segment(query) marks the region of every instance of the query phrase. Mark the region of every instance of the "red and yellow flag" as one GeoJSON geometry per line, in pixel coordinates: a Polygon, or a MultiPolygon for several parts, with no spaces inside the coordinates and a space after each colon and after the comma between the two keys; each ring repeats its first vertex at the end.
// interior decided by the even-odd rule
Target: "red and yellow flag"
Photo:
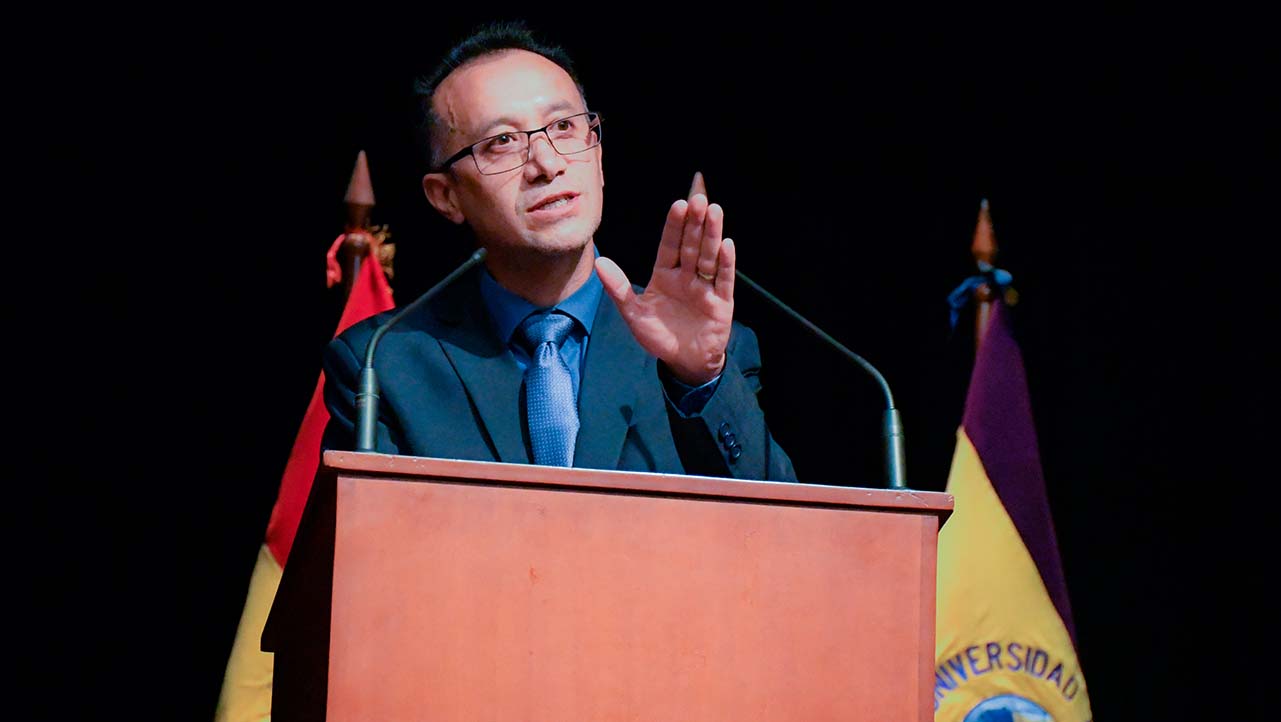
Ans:
{"type": "Polygon", "coordinates": [[[1076,653],[1072,617],[1045,488],[1022,359],[1008,323],[1008,309],[997,300],[982,339],[971,378],[947,489],[955,498],[955,509],[939,536],[935,701],[935,719],[940,722],[983,722],[991,719],[1024,722],[1090,722],[1092,715],[1085,680],[1076,653]]]}
{"type": "MultiPolygon", "coordinates": [[[[290,453],[268,526],[264,543],[259,551],[246,600],[229,659],[215,717],[218,722],[254,722],[270,719],[273,666],[273,654],[261,651],[261,637],[319,462],[322,435],[329,418],[323,399],[324,372],[319,378],[290,453]]],[[[377,244],[372,242],[349,293],[335,336],[358,321],[394,307],[392,293],[377,254],[377,244]]],[[[330,280],[332,285],[334,272],[342,273],[334,261],[334,253],[346,237],[340,236],[330,251],[330,280]]]]}

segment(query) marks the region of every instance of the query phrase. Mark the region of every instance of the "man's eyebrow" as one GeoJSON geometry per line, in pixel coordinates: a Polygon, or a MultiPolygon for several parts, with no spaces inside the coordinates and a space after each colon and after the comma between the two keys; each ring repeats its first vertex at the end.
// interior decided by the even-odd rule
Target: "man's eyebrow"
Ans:
{"type": "MultiPolygon", "coordinates": [[[[488,124],[476,134],[482,137],[490,137],[495,129],[504,126],[508,126],[514,129],[526,130],[518,125],[515,119],[509,116],[501,116],[488,124]]],[[[567,100],[560,100],[542,107],[541,114],[545,117],[550,113],[567,110],[577,111],[579,105],[567,100]]]]}

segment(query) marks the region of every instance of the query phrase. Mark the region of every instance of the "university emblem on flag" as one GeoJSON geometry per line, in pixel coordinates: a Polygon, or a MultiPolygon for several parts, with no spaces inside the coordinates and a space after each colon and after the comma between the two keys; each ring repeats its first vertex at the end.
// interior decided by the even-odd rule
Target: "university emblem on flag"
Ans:
{"type": "Polygon", "coordinates": [[[1053,717],[1041,707],[1030,700],[1011,694],[1003,694],[983,701],[966,715],[963,722],[1053,722],[1053,717]]]}

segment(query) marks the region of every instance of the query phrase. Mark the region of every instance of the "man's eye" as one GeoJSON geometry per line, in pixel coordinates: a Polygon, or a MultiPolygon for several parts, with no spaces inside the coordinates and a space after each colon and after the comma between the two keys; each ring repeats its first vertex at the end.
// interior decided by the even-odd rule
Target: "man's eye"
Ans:
{"type": "Polygon", "coordinates": [[[558,138],[569,138],[578,136],[581,130],[579,122],[573,118],[558,120],[551,126],[550,131],[558,138]]]}
{"type": "Polygon", "coordinates": [[[513,133],[505,133],[493,137],[484,142],[482,148],[482,152],[487,153],[503,153],[519,149],[520,145],[517,135],[513,133]]]}

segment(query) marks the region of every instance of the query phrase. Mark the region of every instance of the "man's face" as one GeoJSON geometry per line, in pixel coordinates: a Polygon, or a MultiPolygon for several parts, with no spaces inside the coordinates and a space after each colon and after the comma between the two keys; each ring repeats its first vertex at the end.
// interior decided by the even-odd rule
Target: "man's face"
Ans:
{"type": "MultiPolygon", "coordinates": [[[[560,155],[551,145],[545,133],[537,133],[530,140],[530,161],[520,168],[495,175],[482,175],[470,156],[453,163],[451,172],[427,174],[422,183],[432,205],[456,223],[466,222],[472,228],[480,245],[490,249],[517,248],[553,253],[581,250],[592,238],[601,220],[604,182],[600,147],[569,155],[560,155]]],[[[508,131],[520,131],[542,127],[558,119],[587,111],[575,83],[563,69],[544,57],[527,51],[513,50],[471,61],[449,75],[438,87],[433,104],[440,122],[435,141],[439,158],[447,158],[477,141],[508,131]]]]}

